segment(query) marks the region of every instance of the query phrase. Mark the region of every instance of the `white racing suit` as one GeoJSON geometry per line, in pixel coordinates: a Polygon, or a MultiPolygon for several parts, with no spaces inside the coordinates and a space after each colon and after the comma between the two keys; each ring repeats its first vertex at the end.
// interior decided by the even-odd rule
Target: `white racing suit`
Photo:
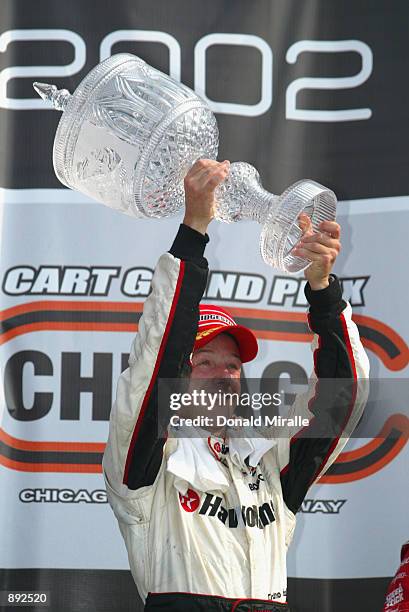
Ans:
{"type": "MultiPolygon", "coordinates": [[[[304,438],[291,431],[263,456],[257,468],[244,473],[232,463],[227,450],[209,438],[209,451],[217,461],[223,452],[223,469],[230,484],[227,492],[189,490],[184,497],[174,487],[174,476],[166,470],[167,460],[178,441],[174,438],[158,438],[158,379],[179,377],[189,363],[197,329],[198,307],[206,286],[208,261],[202,256],[208,238],[182,224],[170,251],[160,257],[154,273],[151,293],[145,302],[138,333],[133,341],[128,368],[120,376],[110,419],[109,437],[103,459],[103,470],[109,502],[114,512],[127,548],[131,572],[147,610],[205,611],[286,610],[286,552],[294,531],[297,513],[310,485],[336,460],[362,413],[366,394],[351,392],[336,419],[342,424],[341,431],[329,437],[304,438]]],[[[307,284],[306,295],[310,304],[309,325],[313,332],[314,379],[306,393],[296,398],[291,413],[313,415],[317,423],[327,423],[331,400],[323,384],[324,378],[354,380],[368,377],[369,365],[356,326],[351,319],[351,307],[343,301],[338,280],[334,276],[328,288],[313,292],[307,284]]]]}

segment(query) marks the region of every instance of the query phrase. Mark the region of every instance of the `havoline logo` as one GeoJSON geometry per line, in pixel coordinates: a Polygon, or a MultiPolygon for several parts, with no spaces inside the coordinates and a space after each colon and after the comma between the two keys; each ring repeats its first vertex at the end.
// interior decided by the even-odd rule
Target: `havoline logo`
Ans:
{"type": "MultiPolygon", "coordinates": [[[[249,506],[241,506],[241,508],[225,508],[222,504],[222,498],[206,492],[205,498],[199,510],[199,514],[217,518],[222,523],[230,528],[245,527],[257,527],[261,529],[275,521],[274,508],[273,503],[271,499],[259,506],[255,505],[249,506]]],[[[184,496],[179,493],[179,497],[182,508],[189,513],[193,512],[199,508],[200,502],[200,497],[195,491],[189,489],[184,496]]]]}

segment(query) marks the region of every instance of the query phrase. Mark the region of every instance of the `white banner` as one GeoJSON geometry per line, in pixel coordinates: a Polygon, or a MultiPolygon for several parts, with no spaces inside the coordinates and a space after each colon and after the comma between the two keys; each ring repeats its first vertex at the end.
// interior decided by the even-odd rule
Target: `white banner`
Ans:
{"type": "MultiPolygon", "coordinates": [[[[1,259],[2,293],[2,336],[1,365],[5,396],[1,400],[0,467],[0,521],[2,528],[0,567],[125,569],[129,567],[123,541],[105,497],[100,462],[108,431],[108,418],[118,376],[123,369],[157,258],[170,247],[181,218],[143,221],[129,218],[67,191],[3,191],[1,259]]],[[[406,443],[408,418],[392,413],[392,425],[403,433],[387,445],[387,437],[351,441],[337,463],[343,465],[342,473],[332,472],[310,490],[299,515],[295,539],[289,553],[289,575],[308,578],[347,578],[387,576],[396,563],[397,551],[407,536],[409,452],[406,443]]],[[[353,308],[370,359],[372,378],[403,378],[408,375],[408,329],[405,264],[398,254],[406,251],[409,198],[392,198],[338,204],[343,247],[335,268],[353,308]]],[[[310,374],[312,365],[302,276],[287,277],[265,265],[258,252],[259,225],[252,223],[226,225],[213,221],[207,251],[211,272],[205,299],[223,304],[238,318],[248,320],[261,341],[258,359],[244,367],[246,377],[310,374]]]]}

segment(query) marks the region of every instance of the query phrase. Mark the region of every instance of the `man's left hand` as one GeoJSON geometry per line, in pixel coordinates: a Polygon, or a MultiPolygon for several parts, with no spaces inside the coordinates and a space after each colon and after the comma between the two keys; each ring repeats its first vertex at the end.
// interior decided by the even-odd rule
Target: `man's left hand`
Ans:
{"type": "Polygon", "coordinates": [[[314,232],[310,218],[306,214],[302,213],[299,217],[299,225],[303,232],[303,236],[293,250],[293,254],[311,261],[311,265],[305,270],[304,274],[310,285],[312,290],[319,290],[329,286],[329,275],[340,250],[341,246],[340,239],[340,225],[333,221],[325,221],[320,224],[318,232],[314,232]]]}

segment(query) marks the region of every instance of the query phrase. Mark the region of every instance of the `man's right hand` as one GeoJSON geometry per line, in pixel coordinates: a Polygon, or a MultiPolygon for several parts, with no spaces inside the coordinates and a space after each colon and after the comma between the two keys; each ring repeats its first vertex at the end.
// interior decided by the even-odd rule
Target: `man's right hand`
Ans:
{"type": "Polygon", "coordinates": [[[185,216],[183,220],[184,224],[189,226],[204,235],[210,222],[214,217],[216,202],[215,203],[214,192],[217,186],[227,178],[229,171],[230,161],[219,162],[212,160],[203,159],[197,161],[189,171],[184,180],[185,194],[185,216]]]}

